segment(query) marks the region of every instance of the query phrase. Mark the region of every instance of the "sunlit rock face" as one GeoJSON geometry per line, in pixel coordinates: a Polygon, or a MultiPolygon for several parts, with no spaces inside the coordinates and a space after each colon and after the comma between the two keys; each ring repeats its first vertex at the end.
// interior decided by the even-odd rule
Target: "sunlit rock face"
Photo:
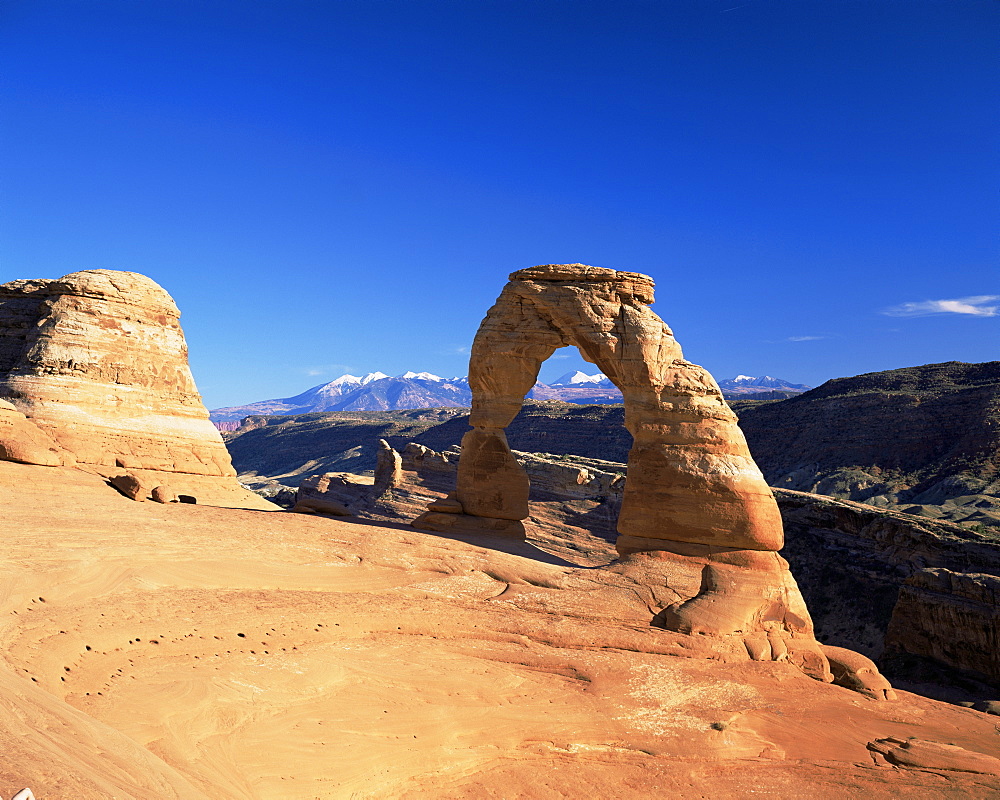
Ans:
{"type": "MultiPolygon", "coordinates": [[[[201,495],[227,487],[226,492],[241,494],[229,456],[199,396],[188,365],[186,344],[179,321],[180,313],[168,293],[149,278],[135,273],[109,270],[85,270],[54,280],[22,280],[0,285],[0,396],[27,418],[46,440],[54,443],[63,465],[86,465],[104,471],[122,470],[189,475],[201,495]],[[197,476],[225,478],[225,483],[199,481],[197,476]]],[[[152,488],[160,481],[154,474],[141,476],[152,488]]],[[[54,464],[52,455],[38,463],[54,464]]],[[[23,424],[18,436],[24,440],[23,424]]]]}

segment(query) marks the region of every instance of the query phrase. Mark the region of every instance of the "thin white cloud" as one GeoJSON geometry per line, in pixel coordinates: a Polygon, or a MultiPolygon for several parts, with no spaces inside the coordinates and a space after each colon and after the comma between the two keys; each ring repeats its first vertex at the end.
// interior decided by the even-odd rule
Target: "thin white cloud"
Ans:
{"type": "Polygon", "coordinates": [[[760,340],[764,343],[769,344],[779,344],[815,341],[832,339],[833,338],[839,338],[839,334],[822,334],[818,335],[800,335],[790,336],[780,339],[772,339],[760,340]]]}
{"type": "Polygon", "coordinates": [[[345,373],[349,373],[353,371],[352,367],[348,365],[338,364],[325,365],[310,367],[303,370],[305,375],[312,377],[327,375],[335,372],[338,376],[345,373]]]}
{"type": "Polygon", "coordinates": [[[952,299],[932,300],[905,303],[885,309],[881,313],[888,316],[897,317],[913,317],[940,314],[959,314],[976,316],[991,317],[1000,315],[1000,305],[987,305],[1000,300],[1000,295],[985,295],[952,299]]]}

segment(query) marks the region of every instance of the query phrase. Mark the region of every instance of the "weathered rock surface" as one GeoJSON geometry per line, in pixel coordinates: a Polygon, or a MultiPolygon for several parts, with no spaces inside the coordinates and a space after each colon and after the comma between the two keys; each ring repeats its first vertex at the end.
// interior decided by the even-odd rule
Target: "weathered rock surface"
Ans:
{"type": "Polygon", "coordinates": [[[859,652],[824,644],[821,649],[828,660],[834,681],[838,685],[867,694],[876,699],[896,699],[897,695],[889,683],[880,673],[875,663],[859,652]]]}
{"type": "Polygon", "coordinates": [[[871,752],[882,756],[887,763],[898,767],[929,770],[940,770],[1000,776],[1000,758],[968,750],[959,746],[922,740],[915,738],[904,740],[893,738],[886,738],[870,742],[868,747],[871,752]]]}
{"type": "Polygon", "coordinates": [[[399,486],[402,481],[402,459],[400,454],[390,446],[386,440],[380,439],[373,485],[376,496],[380,496],[394,488],[399,486]]]}
{"type": "Polygon", "coordinates": [[[150,497],[153,501],[161,503],[172,503],[179,502],[179,497],[172,487],[165,485],[160,485],[153,488],[150,497]]]}
{"type": "Polygon", "coordinates": [[[0,459],[14,462],[47,466],[61,466],[65,463],[72,464],[75,460],[12,404],[4,400],[0,400],[0,459]]]}
{"type": "Polygon", "coordinates": [[[109,481],[112,486],[117,489],[125,496],[132,500],[139,502],[143,502],[150,498],[152,487],[131,472],[113,476],[109,481]]]}
{"type": "Polygon", "coordinates": [[[0,408],[0,451],[7,459],[44,465],[76,464],[112,479],[122,475],[145,473],[152,486],[168,482],[149,473],[168,473],[177,490],[208,503],[268,507],[236,483],[230,458],[199,397],[187,363],[187,348],[179,322],[180,314],[169,295],[152,280],[136,273],[88,269],[53,280],[22,280],[0,285],[0,396],[15,409],[0,408]]]}
{"type": "Polygon", "coordinates": [[[296,493],[296,507],[306,501],[323,501],[336,504],[344,508],[343,516],[356,513],[362,508],[369,506],[374,494],[374,483],[372,478],[351,473],[338,473],[330,472],[311,476],[301,483],[296,493]],[[353,506],[353,512],[347,509],[353,506]]]}
{"type": "MultiPolygon", "coordinates": [[[[978,707],[1000,693],[995,666],[996,607],[986,595],[963,597],[957,589],[970,580],[986,581],[990,576],[967,575],[979,568],[1000,574],[1000,540],[960,526],[857,503],[786,490],[774,490],[785,524],[786,544],[781,554],[788,560],[804,597],[837,683],[879,697],[892,690],[871,659],[886,660],[893,678],[912,690],[957,702],[964,699],[978,707]],[[961,580],[935,583],[933,592],[904,584],[930,566],[961,580]]],[[[626,481],[624,464],[591,459],[514,451],[513,455],[530,478],[530,515],[525,524],[528,538],[568,558],[603,566],[614,559],[615,524],[626,481]]],[[[412,442],[402,453],[403,480],[389,501],[374,508],[366,498],[371,494],[371,479],[345,473],[316,476],[302,483],[300,497],[318,487],[363,519],[394,521],[410,520],[424,508],[436,513],[438,525],[464,510],[453,494],[461,448],[440,452],[412,442]]],[[[718,570],[715,565],[702,576],[709,581],[717,580],[718,570]]]]}
{"type": "Polygon", "coordinates": [[[255,798],[609,798],[720,797],[980,798],[1000,793],[1000,780],[969,758],[996,755],[997,717],[903,692],[889,704],[808,677],[790,662],[752,659],[743,640],[668,632],[650,625],[655,610],[698,594],[702,566],[694,559],[641,553],[597,568],[530,535],[529,542],[429,534],[404,526],[318,516],[132,502],[81,470],[0,462],[0,505],[4,512],[4,557],[0,562],[0,697],[0,794],[30,785],[38,798],[242,799],[255,798]],[[977,771],[908,768],[872,759],[868,742],[912,739],[960,748],[977,771]]]}

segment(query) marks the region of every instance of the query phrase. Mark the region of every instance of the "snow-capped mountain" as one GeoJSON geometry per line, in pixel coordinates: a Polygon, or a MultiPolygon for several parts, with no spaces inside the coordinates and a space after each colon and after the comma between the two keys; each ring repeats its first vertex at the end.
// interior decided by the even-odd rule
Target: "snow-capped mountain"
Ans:
{"type": "Polygon", "coordinates": [[[602,373],[597,373],[593,375],[588,375],[582,371],[577,370],[565,374],[547,385],[552,386],[572,386],[576,387],[595,386],[613,386],[612,382],[602,373]]]}
{"type": "Polygon", "coordinates": [[[399,377],[402,379],[415,379],[438,382],[445,380],[439,376],[434,375],[428,372],[418,372],[408,371],[399,377]]]}
{"type": "Polygon", "coordinates": [[[390,377],[382,372],[372,372],[360,377],[348,374],[343,375],[330,382],[313,387],[305,392],[292,398],[274,401],[262,401],[266,402],[286,402],[301,405],[308,405],[313,404],[321,398],[328,398],[339,397],[357,388],[382,379],[390,377]]]}
{"type": "MultiPolygon", "coordinates": [[[[372,372],[360,377],[347,374],[341,376],[323,386],[335,386],[337,387],[365,385],[373,381],[390,377],[383,372],[372,372]]],[[[414,373],[407,373],[408,376],[414,373]]]]}
{"type": "MultiPolygon", "coordinates": [[[[610,379],[602,373],[590,375],[578,370],[563,375],[547,385],[537,384],[530,395],[535,399],[549,399],[580,403],[598,403],[621,402],[621,395],[610,379]]],[[[777,392],[782,393],[779,397],[805,391],[812,387],[801,384],[794,384],[779,378],[768,376],[758,376],[738,375],[732,378],[718,382],[726,397],[739,397],[777,392]]]]}
{"type": "Polygon", "coordinates": [[[719,385],[725,394],[742,394],[757,393],[767,391],[777,391],[797,393],[806,391],[812,387],[802,384],[794,384],[779,378],[765,375],[757,377],[744,375],[738,375],[733,378],[720,380],[719,385]]]}
{"type": "Polygon", "coordinates": [[[315,386],[296,396],[256,402],[241,406],[214,409],[210,414],[212,421],[217,423],[238,421],[250,415],[267,414],[284,415],[331,411],[370,411],[438,407],[462,407],[471,404],[471,395],[466,377],[446,379],[428,372],[408,371],[399,376],[391,377],[381,372],[372,372],[360,377],[346,374],[326,383],[315,386]]]}

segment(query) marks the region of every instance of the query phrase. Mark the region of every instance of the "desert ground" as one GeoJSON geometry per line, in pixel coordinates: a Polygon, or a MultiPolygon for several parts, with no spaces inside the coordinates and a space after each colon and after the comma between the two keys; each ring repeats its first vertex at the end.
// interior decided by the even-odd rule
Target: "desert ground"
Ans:
{"type": "Polygon", "coordinates": [[[996,765],[1000,728],[995,717],[902,692],[893,703],[811,679],[787,663],[735,661],[720,647],[650,627],[647,603],[614,567],[580,566],[528,543],[449,538],[404,527],[277,512],[133,502],[83,471],[0,462],[0,501],[4,510],[2,697],[0,797],[29,785],[40,800],[59,798],[620,797],[984,797],[1000,795],[996,765]],[[891,764],[866,746],[874,740],[912,738],[947,746],[912,767],[891,764]]]}

